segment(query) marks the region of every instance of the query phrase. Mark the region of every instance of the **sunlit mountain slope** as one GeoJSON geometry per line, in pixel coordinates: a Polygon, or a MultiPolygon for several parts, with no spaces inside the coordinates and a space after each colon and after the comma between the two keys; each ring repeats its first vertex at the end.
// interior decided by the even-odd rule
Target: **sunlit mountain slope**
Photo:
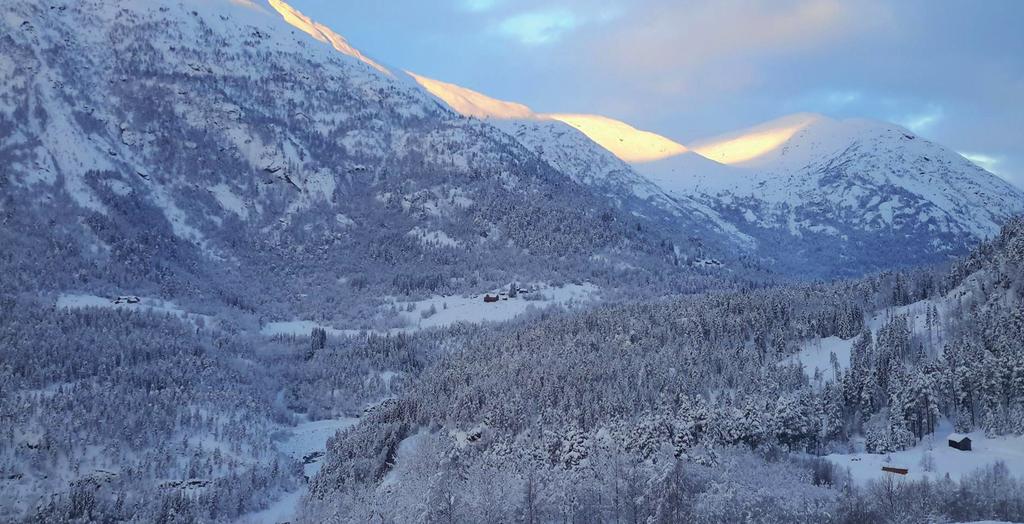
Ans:
{"type": "Polygon", "coordinates": [[[552,120],[561,121],[583,132],[586,136],[624,161],[633,163],[652,161],[687,152],[686,147],[658,134],[637,129],[624,122],[602,116],[585,114],[537,113],[523,104],[498,100],[467,88],[410,73],[423,87],[461,114],[478,118],[552,120]]]}

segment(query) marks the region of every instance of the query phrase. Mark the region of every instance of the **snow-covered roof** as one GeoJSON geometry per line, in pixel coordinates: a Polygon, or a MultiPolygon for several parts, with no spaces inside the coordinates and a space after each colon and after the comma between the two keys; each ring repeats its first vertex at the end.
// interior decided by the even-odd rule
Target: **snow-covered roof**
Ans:
{"type": "Polygon", "coordinates": [[[966,438],[969,438],[969,435],[960,433],[953,433],[948,436],[948,440],[959,441],[960,441],[966,438]]]}

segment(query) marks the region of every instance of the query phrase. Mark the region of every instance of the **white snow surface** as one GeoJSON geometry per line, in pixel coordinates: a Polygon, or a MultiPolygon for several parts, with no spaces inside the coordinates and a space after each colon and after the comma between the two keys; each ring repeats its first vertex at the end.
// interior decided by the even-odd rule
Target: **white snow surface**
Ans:
{"type": "Polygon", "coordinates": [[[270,505],[267,509],[246,515],[238,519],[238,524],[278,524],[292,522],[298,511],[302,498],[306,493],[301,490],[287,493],[270,505]]]}
{"type": "MultiPolygon", "coordinates": [[[[115,303],[116,297],[105,297],[88,294],[70,293],[64,293],[58,296],[55,304],[57,308],[77,309],[82,308],[102,308],[121,309],[131,311],[170,314],[194,325],[199,323],[207,327],[217,327],[217,320],[212,316],[189,312],[173,302],[151,297],[133,297],[139,299],[138,303],[132,304],[123,302],[115,303]]],[[[127,297],[132,295],[123,295],[127,297]]]]}
{"type": "Polygon", "coordinates": [[[413,456],[424,440],[429,437],[429,434],[422,430],[402,440],[399,444],[395,458],[394,465],[386,474],[381,484],[383,490],[400,483],[406,475],[406,471],[413,456]]]}
{"type": "Polygon", "coordinates": [[[865,452],[829,455],[824,458],[843,468],[848,468],[854,481],[860,483],[884,478],[892,474],[881,471],[883,466],[907,468],[910,472],[906,475],[893,475],[896,479],[917,480],[925,479],[938,480],[949,474],[954,481],[980,468],[1000,461],[1004,462],[1011,472],[1024,471],[1024,436],[1011,436],[987,437],[981,430],[967,434],[972,440],[972,451],[961,451],[948,446],[947,437],[954,432],[949,422],[943,422],[933,435],[925,437],[918,445],[910,449],[886,454],[871,454],[865,452]],[[929,448],[934,462],[933,472],[925,471],[921,463],[929,448]]]}
{"type": "Polygon", "coordinates": [[[820,370],[823,381],[830,382],[835,380],[835,374],[831,359],[832,354],[836,355],[840,369],[845,371],[849,366],[852,346],[855,338],[845,340],[835,336],[813,340],[804,342],[800,351],[784,360],[785,363],[799,362],[808,376],[813,378],[820,370]]]}
{"type": "MultiPolygon", "coordinates": [[[[329,419],[302,423],[293,428],[290,437],[278,443],[277,448],[284,454],[301,461],[305,457],[316,452],[322,452],[326,450],[327,441],[337,433],[358,423],[359,418],[347,418],[329,419]]],[[[304,465],[304,474],[311,479],[320,469],[322,465],[320,460],[304,465]]]]}
{"type": "Polygon", "coordinates": [[[244,200],[234,193],[228,185],[221,183],[208,189],[223,208],[234,213],[243,219],[247,219],[249,215],[248,209],[244,200]]]}
{"type": "Polygon", "coordinates": [[[341,330],[326,325],[311,321],[305,320],[292,320],[290,321],[282,321],[267,323],[261,328],[260,333],[265,336],[309,336],[313,329],[317,328],[324,329],[329,335],[336,336],[343,336],[357,334],[360,330],[341,330]]]}
{"type": "Polygon", "coordinates": [[[371,332],[381,334],[411,333],[421,329],[446,327],[461,322],[473,323],[502,322],[511,320],[531,310],[541,310],[555,305],[570,308],[598,300],[599,288],[591,283],[581,283],[555,287],[542,284],[531,286],[535,291],[512,298],[504,296],[498,302],[486,303],[482,300],[486,294],[497,295],[508,290],[504,289],[475,295],[457,296],[434,296],[420,301],[404,302],[393,300],[391,304],[400,308],[400,315],[408,326],[384,330],[341,329],[308,320],[277,321],[265,324],[259,332],[265,336],[309,336],[314,328],[324,329],[330,336],[354,336],[371,332]],[[424,319],[423,312],[428,311],[433,307],[436,312],[424,319]],[[529,301],[525,298],[528,294],[533,295],[529,301]],[[412,311],[408,310],[411,303],[412,311]]]}
{"type": "MultiPolygon", "coordinates": [[[[484,294],[465,296],[436,296],[413,303],[413,311],[407,311],[403,308],[401,314],[413,327],[406,330],[412,330],[447,326],[462,322],[474,323],[501,322],[510,320],[532,309],[542,309],[556,305],[570,307],[596,299],[599,288],[591,283],[569,284],[560,287],[536,286],[536,290],[529,293],[542,295],[541,299],[527,300],[525,293],[513,298],[502,297],[498,302],[484,303],[484,294]],[[422,312],[429,311],[432,307],[437,311],[427,318],[422,318],[422,312]]],[[[497,295],[500,291],[492,291],[490,295],[497,295]]]]}
{"type": "MultiPolygon", "coordinates": [[[[337,433],[358,423],[358,418],[339,418],[301,423],[292,429],[290,435],[277,443],[278,450],[300,462],[315,453],[324,453],[329,439],[337,433]]],[[[306,488],[284,494],[266,509],[243,516],[237,522],[246,524],[275,524],[293,521],[298,512],[302,499],[306,493],[306,488]]],[[[322,467],[322,456],[303,466],[305,476],[311,479],[322,467]]]]}

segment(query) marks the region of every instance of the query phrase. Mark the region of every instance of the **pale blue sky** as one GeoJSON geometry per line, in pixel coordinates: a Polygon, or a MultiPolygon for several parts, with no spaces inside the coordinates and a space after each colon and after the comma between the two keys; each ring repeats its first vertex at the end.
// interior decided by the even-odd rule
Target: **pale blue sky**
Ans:
{"type": "Polygon", "coordinates": [[[292,0],[294,6],[346,36],[359,50],[387,64],[474,89],[492,96],[524,103],[539,111],[596,113],[618,118],[685,143],[742,128],[794,112],[818,112],[837,117],[860,116],[895,121],[967,155],[1024,188],[1024,1],[878,0],[717,0],[713,2],[658,0],[292,0]]]}

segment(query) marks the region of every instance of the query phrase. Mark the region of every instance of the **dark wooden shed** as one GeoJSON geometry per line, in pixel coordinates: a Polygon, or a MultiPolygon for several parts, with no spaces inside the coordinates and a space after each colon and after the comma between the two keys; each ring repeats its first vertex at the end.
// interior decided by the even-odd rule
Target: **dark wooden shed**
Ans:
{"type": "Polygon", "coordinates": [[[910,472],[908,468],[895,467],[887,466],[883,466],[881,470],[888,473],[892,473],[902,475],[906,475],[910,472]]]}
{"type": "Polygon", "coordinates": [[[963,451],[971,451],[972,447],[971,440],[967,435],[959,434],[953,434],[948,437],[948,446],[963,451]]]}

